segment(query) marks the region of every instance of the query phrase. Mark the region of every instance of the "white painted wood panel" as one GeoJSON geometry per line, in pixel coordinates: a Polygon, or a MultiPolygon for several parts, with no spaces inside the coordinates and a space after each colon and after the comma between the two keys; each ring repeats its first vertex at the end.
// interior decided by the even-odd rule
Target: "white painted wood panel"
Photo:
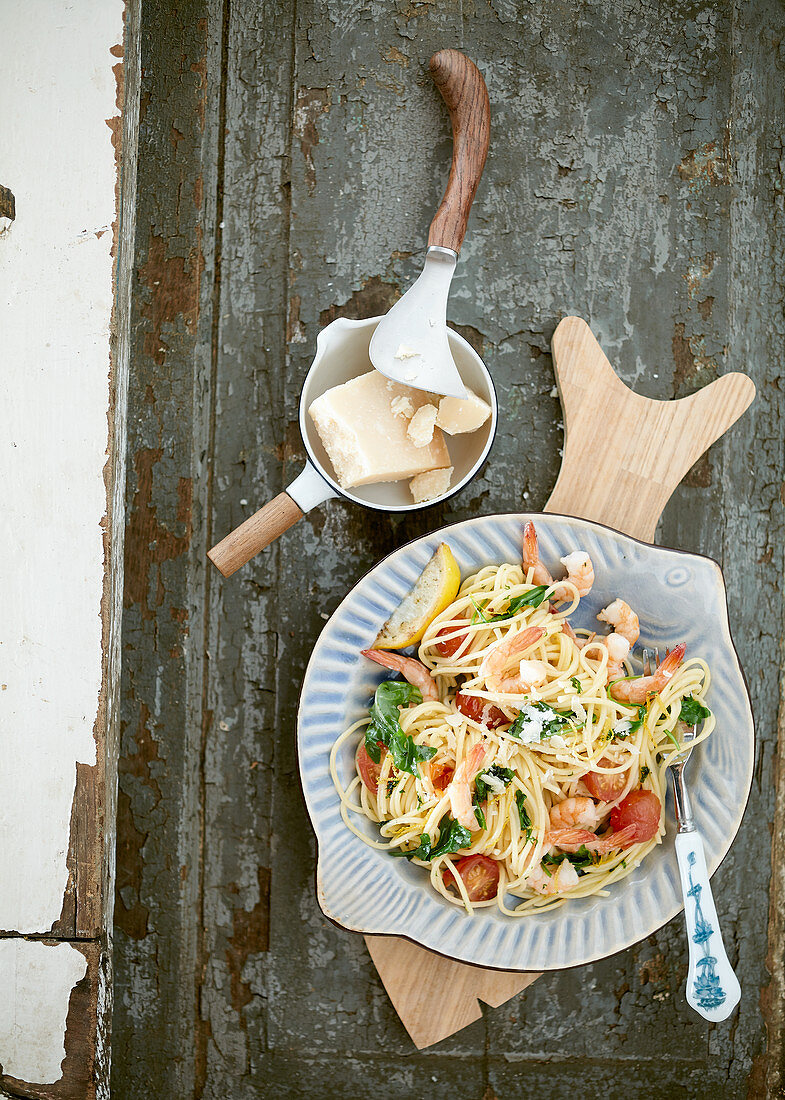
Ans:
{"type": "Polygon", "coordinates": [[[86,975],[87,959],[70,943],[51,944],[14,938],[0,940],[0,1010],[0,1063],[5,1074],[27,1082],[46,1084],[56,1082],[61,1076],[61,1063],[65,1054],[65,1028],[71,990],[86,975]]]}
{"type": "Polygon", "coordinates": [[[67,879],[66,858],[76,762],[95,763],[94,731],[102,673],[101,599],[104,587],[103,522],[107,509],[103,472],[107,457],[112,279],[112,224],[115,219],[115,157],[107,120],[118,113],[111,47],[123,41],[123,0],[89,0],[54,4],[49,0],[0,0],[0,101],[4,106],[0,122],[0,184],[14,192],[17,217],[0,235],[0,471],[2,494],[0,533],[0,746],[0,929],[38,932],[50,929],[59,916],[67,879]]]}

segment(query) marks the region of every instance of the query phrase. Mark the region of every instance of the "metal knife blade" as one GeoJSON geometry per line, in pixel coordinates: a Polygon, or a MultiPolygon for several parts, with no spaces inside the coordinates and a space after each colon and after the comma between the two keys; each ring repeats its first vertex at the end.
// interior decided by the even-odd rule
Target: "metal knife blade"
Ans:
{"type": "Polygon", "coordinates": [[[392,380],[416,388],[443,395],[465,398],[467,394],[452,356],[448,341],[446,319],[447,299],[458,256],[453,250],[437,246],[428,248],[422,273],[406,293],[381,320],[372,337],[369,350],[371,362],[376,369],[392,380]]]}

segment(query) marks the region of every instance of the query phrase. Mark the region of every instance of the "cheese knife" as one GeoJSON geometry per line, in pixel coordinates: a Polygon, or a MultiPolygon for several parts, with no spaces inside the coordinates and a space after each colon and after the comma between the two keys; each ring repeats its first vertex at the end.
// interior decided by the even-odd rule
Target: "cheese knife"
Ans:
{"type": "Polygon", "coordinates": [[[469,213],[483,170],[489,146],[490,110],[486,84],[476,65],[459,50],[446,49],[434,54],[429,63],[431,75],[448,108],[453,129],[453,153],[450,174],[443,198],[430,226],[424,269],[413,285],[382,319],[372,337],[369,352],[373,367],[394,381],[434,393],[462,398],[467,395],[449,348],[446,321],[446,308],[451,281],[466,230],[469,213]]]}

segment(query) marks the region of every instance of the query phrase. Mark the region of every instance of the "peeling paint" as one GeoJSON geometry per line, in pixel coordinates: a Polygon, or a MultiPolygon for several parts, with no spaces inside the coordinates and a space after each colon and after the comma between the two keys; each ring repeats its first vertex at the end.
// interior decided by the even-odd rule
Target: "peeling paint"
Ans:
{"type": "Polygon", "coordinates": [[[187,330],[192,330],[197,320],[199,287],[204,265],[204,258],[199,248],[192,249],[187,256],[167,255],[166,240],[151,229],[147,261],[138,271],[139,281],[150,290],[149,297],[142,308],[142,315],[150,324],[150,330],[144,332],[144,352],[162,366],[167,349],[166,337],[174,335],[172,328],[180,316],[187,330]]]}
{"type": "Polygon", "coordinates": [[[683,158],[678,167],[679,177],[688,183],[689,192],[693,195],[699,194],[704,187],[730,183],[730,164],[728,139],[720,147],[716,141],[704,143],[698,148],[689,151],[683,158]]]}
{"type": "Polygon", "coordinates": [[[243,981],[243,968],[251,954],[268,952],[269,945],[270,869],[259,867],[257,871],[259,899],[250,910],[235,908],[232,915],[233,931],[227,941],[226,956],[231,982],[231,1001],[236,1012],[241,1013],[243,1007],[251,1001],[252,995],[249,985],[243,981]]]}
{"type": "Polygon", "coordinates": [[[362,319],[386,313],[401,295],[400,287],[395,283],[383,281],[380,276],[374,275],[364,280],[359,290],[353,291],[348,299],[339,305],[334,305],[322,310],[319,315],[319,323],[322,328],[340,316],[353,319],[362,319]]]}
{"type": "Polygon", "coordinates": [[[191,478],[179,478],[178,483],[178,503],[175,520],[184,530],[182,534],[175,534],[158,519],[158,505],[153,503],[153,480],[155,467],[162,460],[162,448],[143,448],[133,457],[137,486],[133,498],[125,541],[125,606],[138,604],[145,618],[151,617],[155,608],[161,606],[165,597],[165,588],[160,570],[165,562],[172,561],[188,550],[192,529],[191,501],[192,483],[191,478]],[[150,589],[155,582],[155,590],[150,589]]]}
{"type": "Polygon", "coordinates": [[[308,186],[312,191],[315,187],[316,179],[313,158],[313,149],[319,142],[319,135],[316,124],[319,117],[329,111],[332,104],[332,88],[299,88],[294,109],[293,128],[295,137],[299,140],[301,151],[305,161],[308,186]]]}

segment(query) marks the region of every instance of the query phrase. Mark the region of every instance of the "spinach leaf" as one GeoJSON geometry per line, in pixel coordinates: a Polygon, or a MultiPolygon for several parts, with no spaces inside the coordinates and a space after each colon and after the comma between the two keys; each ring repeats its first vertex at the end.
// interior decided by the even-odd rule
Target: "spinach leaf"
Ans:
{"type": "Polygon", "coordinates": [[[471,832],[447,815],[439,824],[440,836],[438,844],[430,850],[430,860],[443,855],[453,853],[462,848],[468,847],[471,843],[471,832]]]}
{"type": "Polygon", "coordinates": [[[474,813],[480,828],[485,829],[487,826],[486,820],[483,811],[479,805],[475,804],[474,807],[474,813]]]}
{"type": "Polygon", "coordinates": [[[532,823],[524,804],[527,796],[524,792],[517,790],[515,796],[522,832],[525,831],[527,841],[531,841],[532,831],[532,823]]]}
{"type": "Polygon", "coordinates": [[[527,705],[518,715],[507,731],[507,735],[520,739],[529,726],[534,726],[539,732],[540,741],[560,732],[571,725],[568,716],[569,712],[562,713],[558,712],[544,702],[536,702],[527,705]],[[541,712],[545,717],[542,722],[531,715],[531,711],[541,712]]]}
{"type": "Polygon", "coordinates": [[[485,621],[490,623],[494,623],[506,620],[512,617],[520,610],[525,607],[537,608],[541,605],[545,597],[548,587],[546,586],[537,586],[529,591],[510,600],[506,611],[496,614],[488,616],[485,621]]]}
{"type": "Polygon", "coordinates": [[[512,617],[523,608],[527,607],[538,608],[544,600],[547,586],[537,586],[529,591],[511,599],[506,610],[497,614],[485,615],[486,603],[482,608],[472,599],[475,609],[475,615],[472,620],[473,623],[477,618],[486,623],[495,623],[507,620],[512,617]]]}
{"type": "Polygon", "coordinates": [[[580,680],[574,676],[570,678],[571,684],[576,693],[581,693],[581,685],[580,680]]]}
{"type": "Polygon", "coordinates": [[[499,795],[494,793],[491,787],[484,781],[483,776],[488,775],[492,776],[503,782],[505,787],[509,785],[514,776],[514,771],[508,768],[504,768],[497,765],[493,765],[479,773],[475,780],[475,803],[480,803],[490,798],[499,797],[499,795]]]}
{"type": "Polygon", "coordinates": [[[414,686],[402,681],[385,681],[377,688],[370,712],[372,720],[365,733],[365,748],[370,758],[378,764],[381,759],[380,743],[390,750],[395,767],[400,771],[405,771],[417,776],[415,768],[418,763],[432,758],[437,750],[433,747],[416,745],[411,735],[406,736],[400,726],[398,706],[412,703],[419,704],[422,700],[421,691],[414,686]]]}
{"type": "Polygon", "coordinates": [[[572,864],[581,875],[585,868],[593,865],[596,861],[592,853],[590,852],[583,845],[574,853],[561,852],[557,853],[547,854],[542,858],[541,862],[544,868],[548,866],[557,867],[566,860],[572,864]]]}
{"type": "Polygon", "coordinates": [[[640,768],[640,784],[642,785],[646,779],[650,774],[650,769],[647,765],[640,768]]]}
{"type": "Polygon", "coordinates": [[[409,859],[418,858],[425,862],[429,862],[440,856],[453,853],[471,844],[471,832],[447,815],[439,823],[440,836],[438,842],[434,847],[428,834],[422,834],[418,848],[412,851],[391,850],[390,854],[394,856],[404,856],[409,859]]]}
{"type": "Polygon", "coordinates": [[[711,712],[698,701],[691,696],[685,696],[682,700],[681,710],[678,718],[687,725],[690,726],[698,724],[710,716],[711,712]]]}

